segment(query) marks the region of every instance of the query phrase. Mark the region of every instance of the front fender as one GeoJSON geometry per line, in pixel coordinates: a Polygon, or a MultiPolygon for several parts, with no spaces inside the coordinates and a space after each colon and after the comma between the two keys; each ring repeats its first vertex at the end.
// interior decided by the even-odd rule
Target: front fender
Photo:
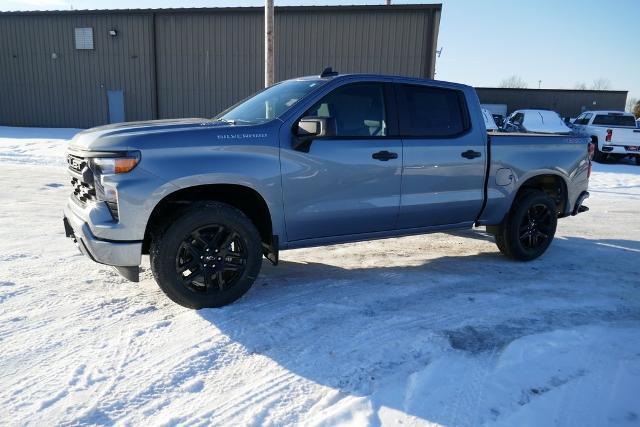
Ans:
{"type": "Polygon", "coordinates": [[[284,221],[278,147],[246,147],[242,150],[232,150],[227,147],[208,147],[202,152],[181,151],[169,154],[165,148],[162,155],[150,162],[153,166],[149,172],[157,176],[163,176],[163,183],[153,190],[145,201],[142,209],[145,213],[141,218],[145,223],[139,225],[145,230],[149,218],[155,207],[164,199],[181,190],[197,186],[226,184],[246,187],[258,193],[265,201],[269,210],[274,234],[284,236],[284,221]]]}

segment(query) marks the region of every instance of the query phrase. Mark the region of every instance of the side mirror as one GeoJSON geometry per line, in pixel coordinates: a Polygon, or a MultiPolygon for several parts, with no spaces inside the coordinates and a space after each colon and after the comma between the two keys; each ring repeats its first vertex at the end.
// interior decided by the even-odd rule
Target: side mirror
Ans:
{"type": "Polygon", "coordinates": [[[300,119],[294,128],[293,149],[299,151],[308,152],[312,141],[317,138],[336,136],[336,131],[335,118],[329,117],[330,118],[309,116],[300,119]]]}

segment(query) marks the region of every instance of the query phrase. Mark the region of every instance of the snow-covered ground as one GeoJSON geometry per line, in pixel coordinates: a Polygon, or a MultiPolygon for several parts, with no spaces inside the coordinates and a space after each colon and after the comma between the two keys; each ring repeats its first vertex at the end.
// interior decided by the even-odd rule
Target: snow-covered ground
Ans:
{"type": "Polygon", "coordinates": [[[560,221],[557,238],[545,256],[530,263],[515,263],[500,256],[490,238],[478,231],[413,237],[283,252],[281,266],[263,265],[262,273],[250,293],[228,308],[191,311],[171,303],[158,289],[146,265],[139,284],[124,281],[109,268],[95,264],[79,254],[62,232],[61,209],[68,192],[63,156],[66,140],[75,130],[0,128],[0,425],[100,424],[149,425],[336,425],[430,425],[578,426],[639,425],[640,416],[640,167],[630,164],[596,165],[591,184],[590,212],[560,221]]]}

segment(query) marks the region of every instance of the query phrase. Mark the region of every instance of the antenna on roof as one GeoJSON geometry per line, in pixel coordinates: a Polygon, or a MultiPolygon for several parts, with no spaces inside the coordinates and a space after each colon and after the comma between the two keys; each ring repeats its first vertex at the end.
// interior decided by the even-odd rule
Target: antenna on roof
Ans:
{"type": "Polygon", "coordinates": [[[332,67],[326,67],[322,72],[320,75],[321,78],[333,76],[335,76],[339,74],[337,71],[333,71],[332,67]]]}

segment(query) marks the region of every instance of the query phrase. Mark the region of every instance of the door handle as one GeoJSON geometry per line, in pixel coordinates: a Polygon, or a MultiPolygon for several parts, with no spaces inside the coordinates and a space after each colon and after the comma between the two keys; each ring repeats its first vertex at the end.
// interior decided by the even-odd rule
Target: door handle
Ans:
{"type": "Polygon", "coordinates": [[[461,152],[461,156],[466,158],[469,159],[473,159],[481,156],[481,153],[473,150],[468,150],[462,153],[461,152]]]}
{"type": "Polygon", "coordinates": [[[372,158],[378,160],[383,161],[387,161],[391,159],[396,159],[398,158],[398,154],[393,152],[390,152],[385,150],[372,154],[372,158]]]}

